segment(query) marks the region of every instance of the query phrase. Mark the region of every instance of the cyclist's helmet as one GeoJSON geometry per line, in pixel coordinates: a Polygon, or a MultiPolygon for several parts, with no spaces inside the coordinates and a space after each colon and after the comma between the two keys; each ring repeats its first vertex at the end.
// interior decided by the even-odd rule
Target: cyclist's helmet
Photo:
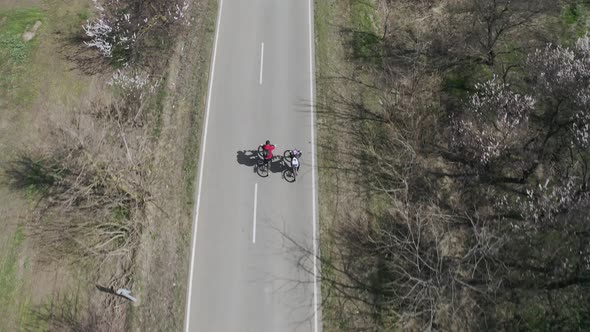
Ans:
{"type": "Polygon", "coordinates": [[[270,140],[266,140],[266,145],[270,145],[270,140]]]}

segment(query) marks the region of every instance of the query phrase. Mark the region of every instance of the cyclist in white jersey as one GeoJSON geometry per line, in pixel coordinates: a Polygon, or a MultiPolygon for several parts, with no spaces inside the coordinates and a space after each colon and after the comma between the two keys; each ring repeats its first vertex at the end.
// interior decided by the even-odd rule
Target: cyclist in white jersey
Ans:
{"type": "Polygon", "coordinates": [[[296,174],[298,172],[300,165],[298,158],[294,156],[291,161],[291,163],[292,167],[296,174]]]}

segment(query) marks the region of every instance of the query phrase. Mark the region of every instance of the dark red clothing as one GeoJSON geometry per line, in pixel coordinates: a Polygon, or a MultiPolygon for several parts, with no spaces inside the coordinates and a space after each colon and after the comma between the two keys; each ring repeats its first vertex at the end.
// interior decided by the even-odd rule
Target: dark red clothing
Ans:
{"type": "Polygon", "coordinates": [[[272,151],[276,148],[275,147],[274,145],[266,144],[262,147],[266,154],[265,159],[268,160],[272,159],[273,157],[272,151]]]}

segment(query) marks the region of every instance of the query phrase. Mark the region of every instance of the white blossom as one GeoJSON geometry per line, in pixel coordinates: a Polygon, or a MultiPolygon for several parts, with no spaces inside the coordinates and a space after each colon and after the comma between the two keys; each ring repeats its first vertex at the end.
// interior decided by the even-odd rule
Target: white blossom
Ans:
{"type": "Polygon", "coordinates": [[[183,24],[188,25],[190,25],[190,19],[187,14],[189,7],[190,3],[186,0],[184,0],[182,4],[183,5],[175,4],[175,5],[172,9],[172,11],[168,10],[168,15],[174,19],[176,21],[180,20],[183,24]]]}
{"type": "Polygon", "coordinates": [[[531,96],[517,94],[511,91],[508,86],[493,79],[485,83],[476,85],[477,92],[471,96],[465,108],[456,121],[454,127],[455,134],[453,138],[453,146],[468,150],[482,164],[486,164],[500,155],[518,141],[526,129],[529,115],[533,109],[535,101],[531,96]]]}
{"type": "Polygon", "coordinates": [[[87,21],[83,28],[87,36],[92,38],[89,42],[83,42],[90,47],[94,47],[98,49],[99,53],[107,57],[111,57],[112,55],[113,44],[110,40],[110,35],[113,29],[104,19],[100,18],[93,21],[87,21]]]}
{"type": "Polygon", "coordinates": [[[544,185],[539,185],[537,189],[530,188],[526,190],[527,196],[524,200],[516,199],[523,218],[538,223],[546,223],[555,221],[555,218],[560,211],[570,208],[578,202],[584,200],[580,197],[576,198],[575,192],[577,190],[575,178],[568,178],[562,182],[558,182],[551,186],[548,178],[544,185]]]}
{"type": "Polygon", "coordinates": [[[588,105],[590,74],[590,53],[589,38],[586,36],[577,40],[575,48],[571,49],[549,44],[543,49],[538,49],[527,58],[528,69],[537,80],[538,86],[541,90],[540,93],[547,93],[560,96],[571,96],[573,91],[576,96],[574,102],[583,106],[588,105]]]}
{"type": "MultiPolygon", "coordinates": [[[[150,17],[142,17],[148,12],[136,12],[132,10],[133,6],[125,2],[117,0],[103,0],[104,6],[100,4],[98,0],[92,0],[96,8],[99,13],[99,17],[87,22],[83,27],[86,36],[90,37],[85,43],[87,46],[96,48],[100,54],[106,57],[119,56],[119,50],[131,50],[137,41],[137,32],[141,30],[141,25],[150,22],[150,17]]],[[[190,3],[188,0],[177,0],[163,3],[165,6],[164,12],[173,20],[183,24],[190,25],[191,18],[188,16],[190,3]]],[[[123,52],[123,59],[117,59],[117,61],[126,61],[125,57],[130,52],[123,52]]],[[[124,68],[129,63],[124,62],[123,64],[124,68]]],[[[157,20],[153,22],[158,22],[161,20],[157,20]]]]}
{"type": "Polygon", "coordinates": [[[124,70],[118,69],[107,83],[109,85],[120,89],[128,97],[136,97],[143,99],[146,92],[153,93],[158,86],[160,82],[159,80],[150,84],[149,76],[145,73],[134,71],[129,73],[124,70]]]}
{"type": "Polygon", "coordinates": [[[569,106],[565,109],[566,113],[562,117],[562,121],[572,122],[570,129],[573,136],[572,143],[585,148],[590,148],[590,38],[586,36],[578,39],[573,49],[565,48],[558,46],[554,47],[550,44],[529,56],[528,60],[529,70],[537,81],[537,85],[541,94],[547,94],[562,100],[566,100],[569,106]]]}

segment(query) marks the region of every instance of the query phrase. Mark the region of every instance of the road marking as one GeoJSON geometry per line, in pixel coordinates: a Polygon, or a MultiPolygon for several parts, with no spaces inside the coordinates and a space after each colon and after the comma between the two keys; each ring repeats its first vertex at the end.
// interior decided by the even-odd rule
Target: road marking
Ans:
{"type": "Polygon", "coordinates": [[[218,42],[220,22],[222,16],[223,0],[219,0],[219,10],[218,14],[214,46],[212,57],[212,61],[210,75],[204,127],[201,150],[198,185],[196,205],[194,214],[195,214],[193,225],[192,245],[191,256],[189,280],[186,311],[186,322],[185,331],[189,332],[190,320],[190,312],[191,302],[192,286],[195,262],[195,257],[197,234],[198,219],[200,204],[204,165],[208,125],[211,101],[212,89],[214,77],[216,57],[218,42]]]}
{"type": "Polygon", "coordinates": [[[260,69],[259,80],[259,84],[262,85],[263,68],[264,50],[264,44],[262,41],[261,46],[261,52],[260,69]]]}
{"type": "Polygon", "coordinates": [[[254,194],[254,199],[253,226],[252,242],[255,243],[256,235],[256,227],[257,203],[257,183],[255,183],[254,194]]]}
{"type": "Polygon", "coordinates": [[[309,46],[309,62],[310,84],[310,111],[311,133],[311,137],[312,189],[312,210],[313,216],[312,220],[313,238],[313,253],[314,287],[314,297],[313,301],[314,309],[314,331],[318,332],[318,319],[319,321],[318,312],[319,308],[318,303],[318,287],[317,283],[318,275],[317,261],[318,251],[317,247],[316,214],[316,185],[315,144],[314,103],[314,91],[313,58],[313,42],[314,40],[312,30],[313,32],[312,0],[308,0],[309,46]]]}

